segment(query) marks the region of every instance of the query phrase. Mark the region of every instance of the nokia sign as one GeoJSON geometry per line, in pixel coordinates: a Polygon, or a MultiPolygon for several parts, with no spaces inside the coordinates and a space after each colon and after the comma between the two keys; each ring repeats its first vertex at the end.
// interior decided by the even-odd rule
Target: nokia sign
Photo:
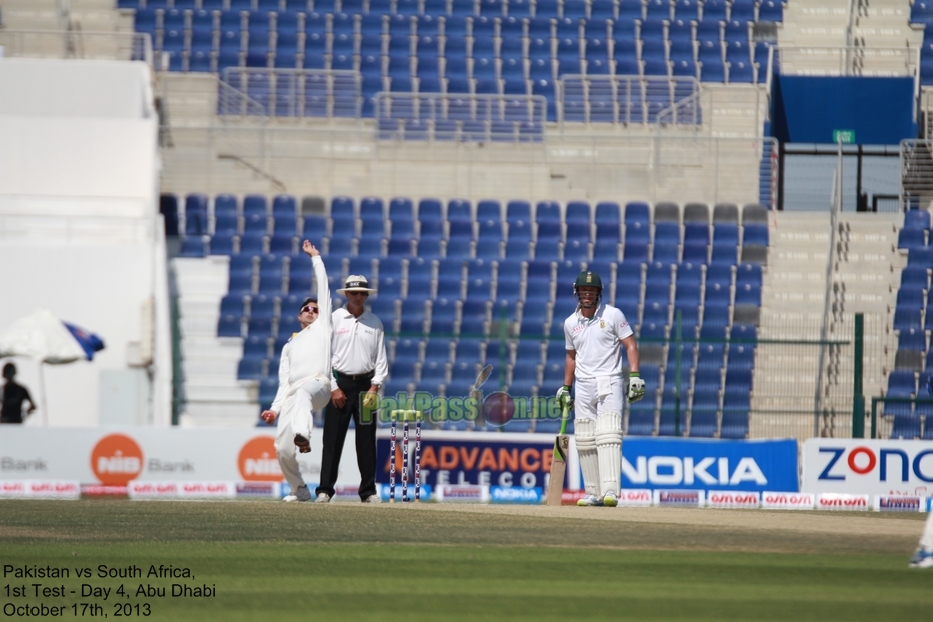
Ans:
{"type": "Polygon", "coordinates": [[[733,441],[686,439],[641,438],[627,437],[623,443],[622,488],[679,489],[695,489],[761,492],[765,490],[795,492],[799,490],[797,475],[797,449],[795,440],[733,441]]]}
{"type": "Polygon", "coordinates": [[[804,445],[804,488],[811,493],[832,492],[843,493],[906,496],[927,496],[933,493],[933,442],[925,441],[875,440],[859,439],[808,439],[804,445]]]}

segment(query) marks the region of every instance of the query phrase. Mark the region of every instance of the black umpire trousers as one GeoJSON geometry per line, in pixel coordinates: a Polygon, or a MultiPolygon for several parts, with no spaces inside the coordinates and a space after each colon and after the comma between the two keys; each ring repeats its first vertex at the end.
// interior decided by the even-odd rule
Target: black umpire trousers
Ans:
{"type": "Polygon", "coordinates": [[[376,475],[376,428],[375,419],[363,425],[360,420],[361,406],[361,396],[370,389],[373,373],[354,376],[348,376],[337,372],[337,384],[346,396],[346,402],[343,408],[336,407],[333,402],[329,402],[325,410],[323,433],[323,444],[320,483],[315,492],[316,496],[323,492],[333,497],[342,453],[351,417],[355,423],[355,437],[357,460],[361,478],[359,493],[361,501],[377,493],[375,481],[376,475]]]}

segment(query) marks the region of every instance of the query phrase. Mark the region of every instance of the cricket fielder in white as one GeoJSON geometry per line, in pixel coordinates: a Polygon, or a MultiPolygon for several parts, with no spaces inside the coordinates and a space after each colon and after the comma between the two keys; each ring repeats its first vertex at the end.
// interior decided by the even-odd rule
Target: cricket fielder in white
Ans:
{"type": "Polygon", "coordinates": [[[577,501],[580,506],[617,506],[620,489],[622,429],[622,416],[625,393],[631,403],[645,396],[645,384],[639,374],[639,355],[633,331],[621,310],[613,306],[601,303],[602,284],[599,275],[591,271],[582,271],[575,281],[574,292],[578,302],[577,310],[564,321],[566,350],[564,386],[556,393],[561,405],[574,406],[574,434],[587,496],[577,501]],[[626,349],[630,370],[627,389],[623,391],[622,346],[626,349]],[[571,390],[576,380],[576,399],[571,398],[571,390]]]}
{"type": "Polygon", "coordinates": [[[309,453],[313,411],[324,408],[330,400],[330,379],[332,371],[332,306],[327,275],[320,253],[309,241],[305,239],[302,249],[311,259],[317,286],[317,299],[306,300],[297,317],[303,329],[293,335],[283,348],[279,368],[279,388],[270,409],[263,412],[260,417],[271,426],[278,418],[278,430],[275,442],[276,452],[281,469],[293,492],[283,499],[288,502],[309,501],[311,496],[300,472],[295,449],[303,453],[309,453]]]}
{"type": "Polygon", "coordinates": [[[929,512],[920,541],[918,549],[910,561],[909,566],[913,568],[933,568],[933,512],[929,512]]]}

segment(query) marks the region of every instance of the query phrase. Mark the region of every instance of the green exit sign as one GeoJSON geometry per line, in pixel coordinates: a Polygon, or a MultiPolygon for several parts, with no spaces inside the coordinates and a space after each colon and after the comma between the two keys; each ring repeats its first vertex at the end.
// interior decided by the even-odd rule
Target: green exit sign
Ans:
{"type": "Polygon", "coordinates": [[[855,143],[855,131],[846,129],[847,130],[833,130],[833,142],[836,143],[851,144],[855,143]]]}

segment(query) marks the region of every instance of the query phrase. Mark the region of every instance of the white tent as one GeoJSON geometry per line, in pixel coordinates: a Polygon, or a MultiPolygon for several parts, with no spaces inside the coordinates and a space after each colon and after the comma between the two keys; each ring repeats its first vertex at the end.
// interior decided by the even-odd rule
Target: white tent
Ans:
{"type": "Polygon", "coordinates": [[[43,423],[48,424],[47,404],[43,371],[43,364],[66,364],[81,360],[88,360],[92,356],[60,319],[47,309],[37,309],[33,313],[18,320],[0,335],[0,357],[19,356],[35,359],[39,362],[40,391],[42,402],[43,423]]]}

